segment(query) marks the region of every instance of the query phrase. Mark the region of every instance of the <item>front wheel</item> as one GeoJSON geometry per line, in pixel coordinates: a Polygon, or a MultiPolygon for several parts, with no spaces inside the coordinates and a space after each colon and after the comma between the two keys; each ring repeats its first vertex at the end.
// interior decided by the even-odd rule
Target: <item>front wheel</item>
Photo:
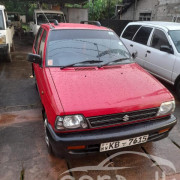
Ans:
{"type": "Polygon", "coordinates": [[[179,99],[180,99],[180,79],[177,83],[176,88],[176,93],[179,99]]]}
{"type": "Polygon", "coordinates": [[[48,122],[46,114],[44,114],[44,131],[45,141],[47,148],[48,152],[50,155],[54,155],[52,147],[50,143],[49,138],[47,134],[47,124],[48,122]]]}

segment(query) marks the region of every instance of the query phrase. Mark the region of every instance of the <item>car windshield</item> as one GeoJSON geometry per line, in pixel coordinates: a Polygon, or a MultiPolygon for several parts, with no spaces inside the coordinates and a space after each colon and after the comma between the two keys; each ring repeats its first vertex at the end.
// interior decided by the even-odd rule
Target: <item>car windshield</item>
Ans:
{"type": "Polygon", "coordinates": [[[0,10],[0,30],[4,30],[4,26],[3,15],[2,10],[0,10]]]}
{"type": "Polygon", "coordinates": [[[19,14],[17,13],[8,13],[8,20],[11,20],[12,22],[15,21],[20,21],[19,14]]]}
{"type": "Polygon", "coordinates": [[[64,15],[59,13],[47,13],[41,14],[43,13],[38,13],[37,16],[37,24],[40,25],[46,23],[48,23],[47,19],[51,22],[53,21],[51,20],[56,20],[60,23],[61,22],[65,22],[64,15]]]}
{"type": "Polygon", "coordinates": [[[118,61],[113,63],[132,63],[131,57],[129,53],[118,37],[115,33],[111,31],[99,30],[68,30],[52,30],[48,39],[46,65],[49,66],[61,66],[59,67],[67,66],[75,63],[77,67],[79,63],[84,66],[89,65],[99,65],[119,59],[122,59],[122,61],[118,61]]]}
{"type": "Polygon", "coordinates": [[[180,54],[180,30],[173,30],[169,31],[169,34],[173,42],[176,47],[177,50],[180,54]]]}

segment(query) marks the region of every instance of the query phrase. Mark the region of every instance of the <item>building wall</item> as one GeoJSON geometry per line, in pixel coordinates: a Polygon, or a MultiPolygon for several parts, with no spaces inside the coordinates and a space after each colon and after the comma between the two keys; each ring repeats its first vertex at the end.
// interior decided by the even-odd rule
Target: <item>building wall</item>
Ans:
{"type": "Polygon", "coordinates": [[[180,16],[180,0],[159,0],[158,11],[157,16],[157,20],[170,21],[172,21],[173,17],[176,16],[180,16]]]}
{"type": "Polygon", "coordinates": [[[82,21],[88,21],[88,9],[84,8],[64,8],[63,11],[66,17],[67,22],[72,23],[80,23],[82,21]]]}
{"type": "Polygon", "coordinates": [[[135,6],[133,3],[130,8],[128,8],[127,12],[123,13],[123,15],[121,17],[122,20],[139,20],[139,14],[142,13],[152,13],[152,20],[155,20],[156,16],[157,7],[158,3],[158,0],[138,0],[137,3],[136,9],[135,10],[135,6]]]}
{"type": "Polygon", "coordinates": [[[128,9],[121,17],[122,20],[139,20],[139,14],[141,13],[150,12],[151,14],[151,20],[166,21],[172,21],[172,20],[174,16],[179,16],[180,18],[180,0],[138,0],[137,2],[136,11],[133,3],[129,9],[128,7],[128,9]]]}

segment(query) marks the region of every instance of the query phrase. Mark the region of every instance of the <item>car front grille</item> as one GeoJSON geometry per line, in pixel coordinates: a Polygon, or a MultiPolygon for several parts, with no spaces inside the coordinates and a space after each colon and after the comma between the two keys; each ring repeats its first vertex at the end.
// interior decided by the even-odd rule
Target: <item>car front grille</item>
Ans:
{"type": "Polygon", "coordinates": [[[116,114],[104,115],[105,116],[88,117],[87,119],[91,128],[101,127],[114,125],[118,124],[133,123],[135,121],[146,119],[149,119],[155,117],[157,113],[159,108],[153,108],[151,109],[147,109],[138,111],[134,111],[125,113],[116,114]]]}

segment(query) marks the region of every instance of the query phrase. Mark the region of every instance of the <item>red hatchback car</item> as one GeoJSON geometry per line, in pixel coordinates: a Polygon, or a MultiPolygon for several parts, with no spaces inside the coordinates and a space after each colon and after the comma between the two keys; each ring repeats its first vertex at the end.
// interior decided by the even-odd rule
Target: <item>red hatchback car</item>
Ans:
{"type": "Polygon", "coordinates": [[[43,107],[43,116],[45,128],[45,139],[49,152],[62,157],[68,157],[72,155],[78,155],[97,152],[105,152],[160,139],[167,137],[169,132],[176,123],[176,118],[172,114],[175,108],[175,102],[173,96],[166,88],[147,72],[134,62],[128,51],[115,33],[110,29],[101,26],[85,24],[56,23],[54,24],[45,24],[41,25],[33,46],[33,54],[28,54],[28,60],[33,63],[33,71],[36,78],[37,85],[43,107]]]}

